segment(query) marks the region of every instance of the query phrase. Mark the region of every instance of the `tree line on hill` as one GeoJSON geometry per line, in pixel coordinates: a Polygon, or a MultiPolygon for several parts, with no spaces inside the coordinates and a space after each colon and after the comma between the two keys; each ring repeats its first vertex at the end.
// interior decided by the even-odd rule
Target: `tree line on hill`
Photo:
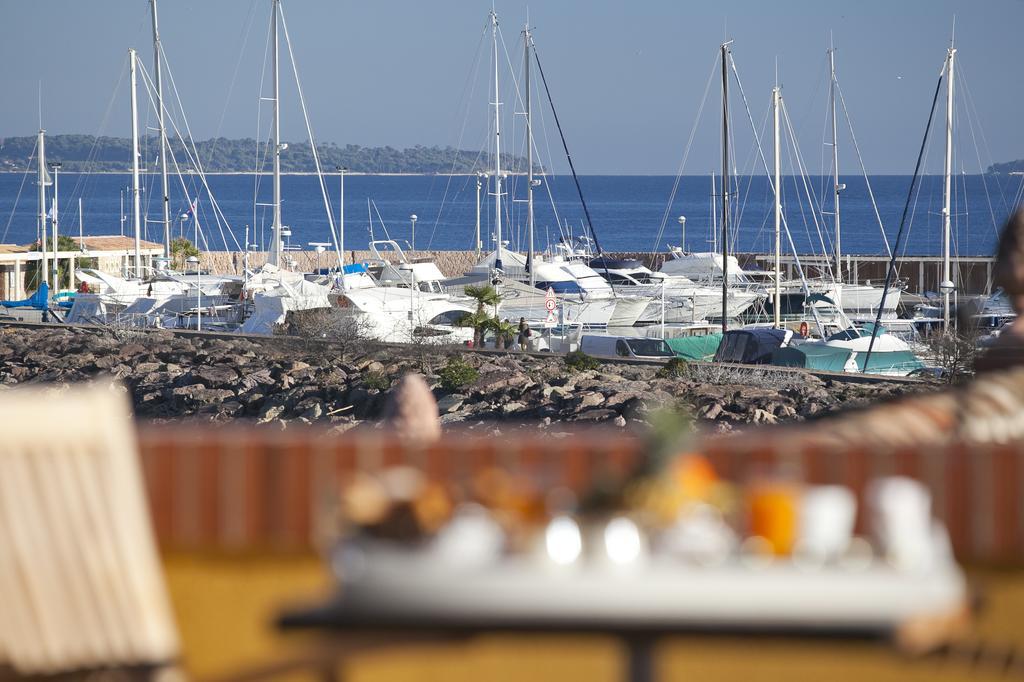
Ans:
{"type": "Polygon", "coordinates": [[[1007,174],[1013,172],[1024,172],[1024,159],[1019,159],[1017,160],[999,163],[994,163],[987,168],[986,172],[990,174],[1007,174]]]}
{"type": "MultiPolygon", "coordinates": [[[[422,173],[427,174],[470,173],[488,170],[488,156],[482,152],[443,147],[418,145],[403,149],[390,147],[367,147],[351,144],[340,146],[334,143],[318,143],[317,147],[323,172],[334,172],[338,166],[354,172],[377,173],[422,173]]],[[[131,141],[127,138],[70,134],[46,136],[46,156],[49,161],[61,161],[63,172],[131,171],[131,141]]],[[[221,137],[196,142],[199,162],[206,172],[251,172],[258,168],[268,172],[272,166],[269,143],[252,139],[230,139],[221,137]]],[[[0,170],[23,171],[34,167],[36,135],[0,138],[0,170]]],[[[308,141],[289,144],[281,155],[282,172],[315,172],[315,166],[308,141]]],[[[143,137],[140,143],[143,170],[152,171],[159,169],[159,143],[157,135],[143,137]]],[[[197,168],[179,139],[170,140],[170,147],[179,170],[186,172],[197,168]]],[[[506,153],[502,157],[502,167],[512,172],[525,172],[526,161],[521,157],[506,153]]],[[[169,158],[170,172],[176,172],[174,164],[169,158]]]]}

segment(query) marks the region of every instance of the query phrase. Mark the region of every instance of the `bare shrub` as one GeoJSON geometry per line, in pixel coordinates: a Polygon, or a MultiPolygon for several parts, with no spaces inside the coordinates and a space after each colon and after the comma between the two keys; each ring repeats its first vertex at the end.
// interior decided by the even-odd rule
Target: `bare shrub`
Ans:
{"type": "Polygon", "coordinates": [[[959,329],[934,334],[926,339],[927,352],[927,359],[936,366],[943,370],[942,379],[951,384],[973,374],[975,360],[978,353],[978,332],[975,326],[963,325],[959,329]]]}
{"type": "Polygon", "coordinates": [[[120,318],[109,322],[106,326],[109,330],[112,336],[118,341],[123,344],[139,342],[147,338],[147,333],[144,328],[137,324],[135,324],[133,320],[125,318],[120,318]]]}
{"type": "Polygon", "coordinates": [[[347,313],[328,308],[288,311],[285,322],[275,327],[275,335],[285,335],[300,339],[308,352],[322,351],[329,347],[343,352],[369,352],[378,348],[380,343],[372,337],[370,323],[363,315],[347,313]]]}
{"type": "Polygon", "coordinates": [[[807,377],[798,372],[793,372],[752,367],[740,367],[718,363],[690,363],[686,370],[686,375],[690,380],[711,385],[742,385],[779,391],[797,389],[806,385],[807,377]]]}

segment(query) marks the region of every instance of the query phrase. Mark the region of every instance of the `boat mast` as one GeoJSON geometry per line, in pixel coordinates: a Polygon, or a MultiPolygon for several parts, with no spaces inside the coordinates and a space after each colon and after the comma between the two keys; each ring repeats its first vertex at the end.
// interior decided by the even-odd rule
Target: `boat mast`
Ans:
{"type": "Polygon", "coordinates": [[[775,328],[781,328],[781,186],[780,160],[781,152],[780,129],[780,115],[781,93],[777,84],[772,91],[773,126],[774,136],[774,266],[774,283],[773,322],[775,328]]]}
{"type": "Polygon", "coordinates": [[[711,235],[712,251],[718,251],[718,222],[717,195],[716,197],[717,189],[716,175],[714,169],[711,172],[711,192],[710,197],[712,226],[711,235]]]}
{"type": "Polygon", "coordinates": [[[343,167],[339,167],[339,180],[340,184],[339,191],[340,195],[339,220],[339,238],[338,249],[340,256],[340,264],[341,268],[340,277],[341,288],[344,292],[347,288],[345,280],[344,261],[344,246],[345,214],[344,207],[345,195],[344,191],[345,183],[345,174],[347,169],[343,167]]]}
{"type": "Polygon", "coordinates": [[[722,201],[721,238],[723,279],[722,284],[722,318],[721,322],[723,334],[728,330],[728,293],[729,283],[728,279],[729,249],[728,239],[729,215],[730,176],[729,165],[729,119],[728,96],[728,72],[729,46],[732,41],[721,44],[722,110],[722,201]]]}
{"type": "Polygon", "coordinates": [[[476,238],[475,245],[475,254],[478,261],[480,257],[482,248],[481,233],[481,191],[483,183],[483,179],[486,175],[478,171],[476,179],[476,213],[475,234],[476,238]]]}
{"type": "Polygon", "coordinates": [[[956,50],[952,45],[948,50],[946,64],[946,127],[942,218],[943,226],[943,281],[940,285],[940,290],[943,295],[943,314],[944,328],[947,333],[950,328],[950,295],[953,289],[951,278],[950,249],[951,233],[951,190],[954,101],[954,66],[956,50]]]}
{"type": "Polygon", "coordinates": [[[140,188],[139,149],[139,137],[137,107],[137,55],[135,49],[129,48],[130,74],[130,88],[132,140],[132,188],[134,247],[135,269],[134,276],[138,278],[142,277],[141,260],[140,188]]]}
{"type": "Polygon", "coordinates": [[[533,149],[531,95],[531,67],[529,51],[531,36],[528,22],[524,31],[524,63],[525,111],[527,132],[526,137],[528,147],[527,152],[527,180],[527,213],[529,264],[529,283],[531,287],[535,287],[536,282],[534,260],[534,216],[533,193],[534,182],[533,171],[533,149]]]}
{"type": "Polygon", "coordinates": [[[272,137],[273,149],[273,214],[271,230],[272,234],[272,244],[269,256],[269,263],[280,267],[282,260],[281,254],[282,248],[282,242],[280,164],[280,155],[283,147],[280,141],[280,122],[279,99],[280,99],[278,17],[280,0],[272,0],[273,82],[273,133],[272,137]]]}
{"type": "MultiPolygon", "coordinates": [[[[843,280],[841,242],[840,203],[840,192],[846,187],[839,182],[838,142],[837,137],[836,102],[836,79],[834,63],[834,46],[828,50],[831,79],[830,84],[831,133],[834,211],[834,235],[835,281],[840,284],[843,280]]],[[[841,291],[841,287],[836,287],[837,293],[841,291]]],[[[837,304],[841,305],[841,301],[836,301],[837,304]]]]}
{"type": "Polygon", "coordinates": [[[492,9],[490,13],[492,32],[494,71],[494,115],[495,149],[494,157],[495,167],[495,224],[496,248],[495,269],[502,270],[502,244],[501,201],[502,190],[500,152],[500,116],[499,83],[498,40],[497,34],[498,22],[496,12],[492,9]]]}
{"type": "Polygon", "coordinates": [[[45,130],[40,129],[38,135],[38,162],[37,175],[40,233],[40,250],[42,254],[42,274],[39,282],[45,282],[49,287],[49,258],[47,250],[47,228],[46,187],[49,183],[47,178],[45,144],[45,130]]]}
{"type": "Polygon", "coordinates": [[[158,127],[160,139],[160,164],[161,174],[164,257],[170,259],[170,224],[169,201],[169,187],[167,161],[167,147],[164,104],[163,102],[161,46],[158,27],[157,0],[150,0],[151,8],[154,51],[154,70],[158,112],[158,127]]]}

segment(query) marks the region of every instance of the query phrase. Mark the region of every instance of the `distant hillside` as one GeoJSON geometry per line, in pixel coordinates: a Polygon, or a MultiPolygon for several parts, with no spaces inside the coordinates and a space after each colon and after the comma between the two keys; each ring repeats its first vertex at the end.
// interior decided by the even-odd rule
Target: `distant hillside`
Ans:
{"type": "MultiPolygon", "coordinates": [[[[416,146],[400,150],[390,147],[364,147],[352,144],[341,147],[333,143],[322,143],[317,146],[323,170],[329,172],[340,166],[356,172],[379,173],[464,173],[485,170],[486,157],[479,152],[450,148],[416,146]]],[[[53,135],[46,138],[46,159],[62,161],[64,171],[131,171],[131,139],[85,135],[53,135]]],[[[252,139],[215,138],[197,142],[200,162],[205,170],[211,172],[252,172],[257,166],[257,158],[263,170],[270,170],[271,166],[267,142],[258,143],[252,139]]],[[[0,138],[0,170],[23,170],[34,164],[34,159],[30,162],[37,136],[0,138]]],[[[286,172],[315,172],[309,144],[305,142],[290,143],[281,156],[282,170],[286,172]]],[[[157,136],[150,136],[140,141],[143,165],[149,170],[156,169],[159,156],[157,136]]],[[[181,143],[175,139],[171,145],[178,167],[184,170],[192,167],[181,143]]],[[[525,159],[504,153],[502,166],[514,172],[525,169],[525,159]]]]}
{"type": "Polygon", "coordinates": [[[985,171],[990,174],[1007,174],[1013,172],[1024,172],[1024,159],[993,164],[985,171]]]}

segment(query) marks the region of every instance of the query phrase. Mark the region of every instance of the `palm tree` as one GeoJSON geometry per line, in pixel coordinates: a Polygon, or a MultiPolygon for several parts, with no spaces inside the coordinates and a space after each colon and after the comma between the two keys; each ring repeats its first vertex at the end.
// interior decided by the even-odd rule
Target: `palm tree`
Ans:
{"type": "Polygon", "coordinates": [[[477,311],[463,320],[463,325],[474,328],[474,347],[482,347],[486,331],[491,328],[496,320],[497,307],[502,298],[494,287],[489,285],[467,285],[464,290],[467,296],[477,301],[477,311]],[[486,311],[485,306],[495,306],[495,316],[493,319],[486,311]]]}
{"type": "Polygon", "coordinates": [[[499,349],[509,349],[511,345],[517,330],[516,326],[507,321],[499,321],[496,317],[492,323],[496,338],[495,347],[499,349]]]}

